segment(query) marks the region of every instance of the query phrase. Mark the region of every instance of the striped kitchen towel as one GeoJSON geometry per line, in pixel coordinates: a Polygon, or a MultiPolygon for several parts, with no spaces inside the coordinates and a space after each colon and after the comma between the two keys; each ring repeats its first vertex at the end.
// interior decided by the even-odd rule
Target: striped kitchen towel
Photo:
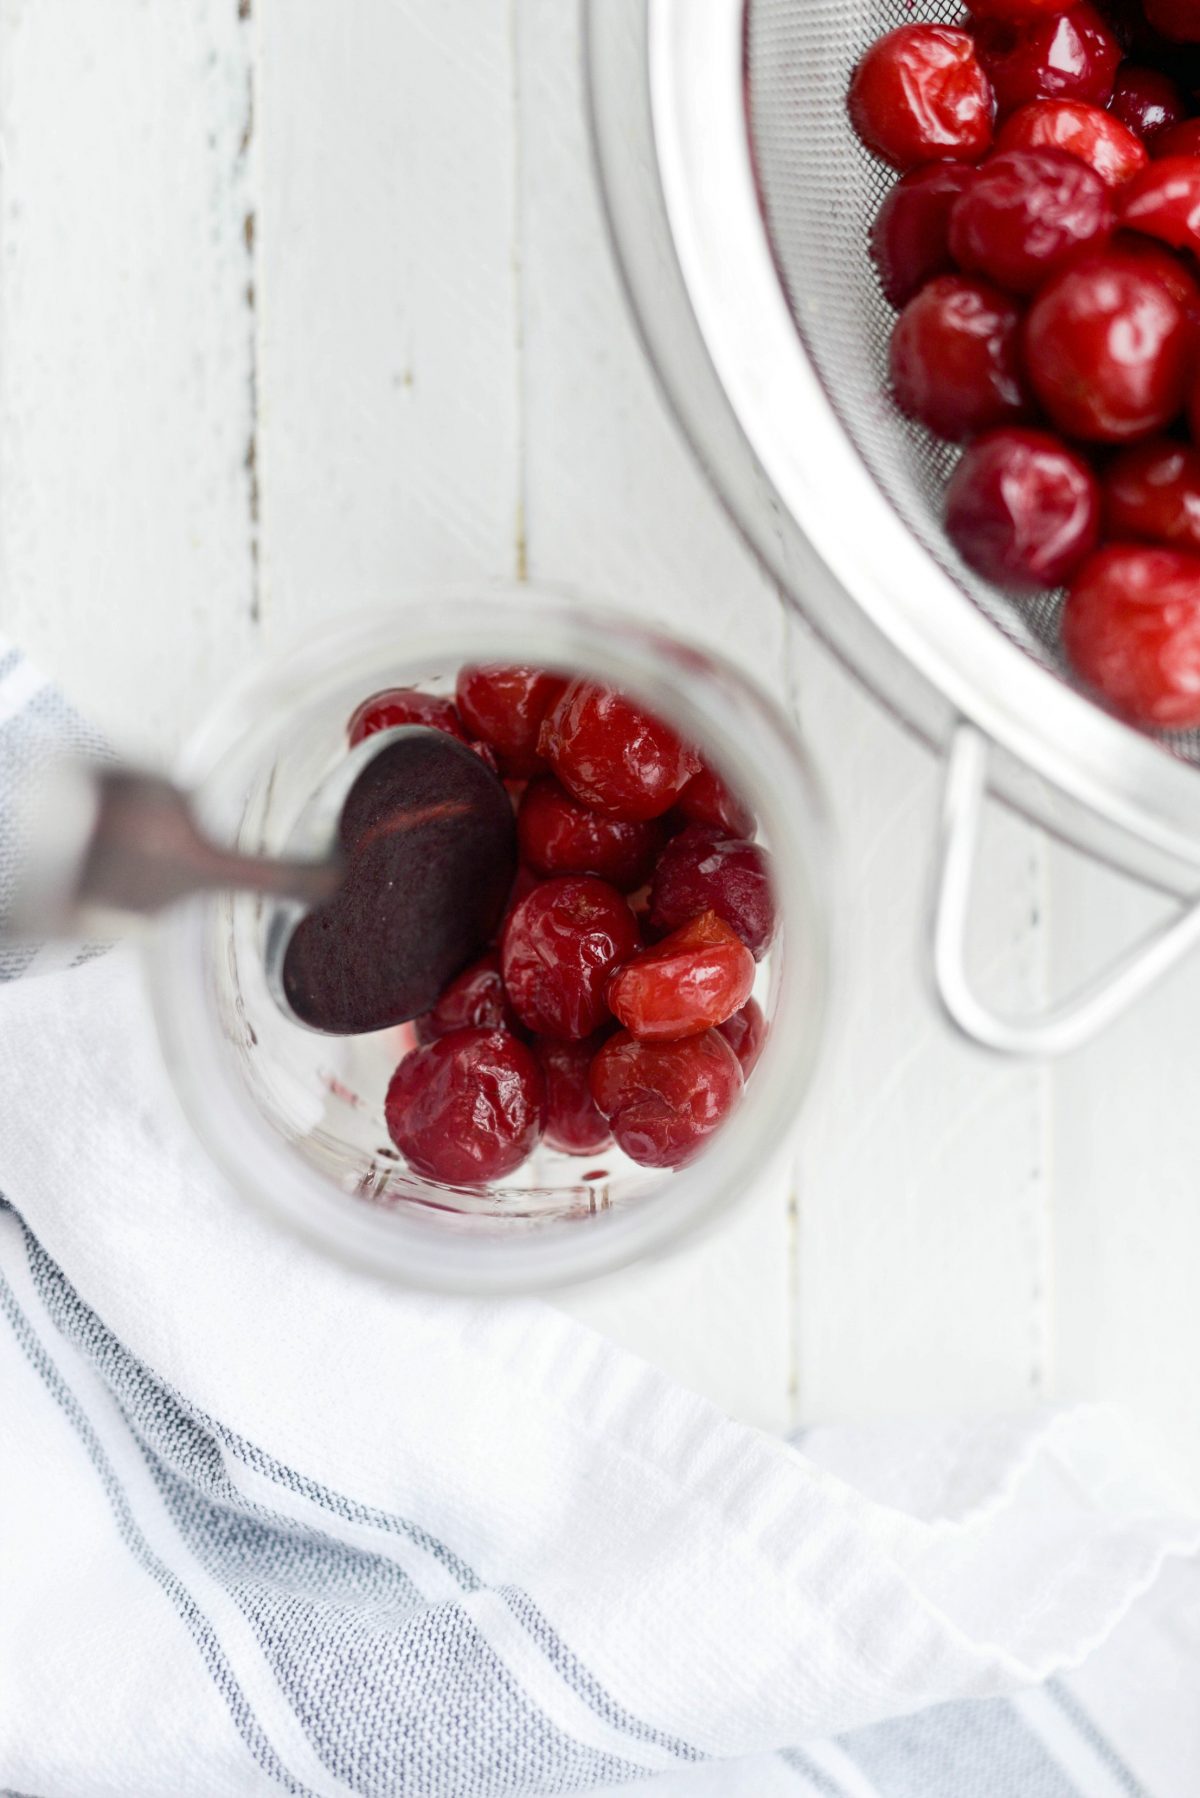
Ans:
{"type": "MultiPolygon", "coordinates": [[[[17,649],[0,636],[0,921],[8,914],[16,872],[26,850],[22,839],[27,817],[20,803],[20,794],[48,761],[65,753],[96,758],[108,753],[102,738],[68,703],[62,694],[17,649]]],[[[90,959],[96,948],[82,945],[7,943],[0,935],[0,981],[90,959]]]]}
{"type": "MultiPolygon", "coordinates": [[[[135,957],[121,948],[84,966],[9,981],[0,998],[0,1788],[30,1798],[205,1798],[274,1792],[385,1798],[497,1798],[510,1793],[614,1792],[641,1780],[652,1794],[861,1798],[1194,1798],[1200,1787],[1200,1530],[1130,1428],[1101,1408],[963,1423],[816,1429],[790,1445],[743,1426],[549,1307],[405,1295],[330,1262],[241,1202],[190,1138],[160,1064],[135,957]]],[[[36,695],[3,707],[13,659],[0,666],[0,765],[17,780],[36,695]]]]}

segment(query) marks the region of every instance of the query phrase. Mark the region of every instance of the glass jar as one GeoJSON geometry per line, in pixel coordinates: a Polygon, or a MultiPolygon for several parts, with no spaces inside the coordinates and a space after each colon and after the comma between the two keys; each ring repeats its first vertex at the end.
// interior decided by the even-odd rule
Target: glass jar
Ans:
{"type": "Polygon", "coordinates": [[[364,696],[392,685],[450,694],[463,662],[535,663],[619,686],[698,745],[752,805],[774,861],[780,929],[754,989],[769,1021],[766,1046],[734,1113],[693,1162],[670,1172],[638,1167],[614,1150],[575,1159],[541,1147],[518,1173],[494,1188],[455,1189],[422,1178],[406,1167],[389,1141],[382,1110],[387,1083],[405,1045],[396,1031],[346,1039],[315,1034],[285,1017],[272,1001],[264,971],[264,903],[247,893],[194,900],[164,916],[147,939],[153,1002],[167,1062],[195,1131],[241,1193],[334,1254],[422,1289],[475,1293],[532,1290],[576,1281],[671,1248],[738,1202],[787,1141],[812,1074],[825,1019],[829,965],[828,840],[815,777],[792,729],[776,706],[729,664],[607,608],[525,585],[421,592],[372,619],[337,624],[278,661],[224,702],[187,749],[179,773],[207,827],[222,840],[256,852],[281,853],[305,804],[346,754],[346,720],[364,696]]]}

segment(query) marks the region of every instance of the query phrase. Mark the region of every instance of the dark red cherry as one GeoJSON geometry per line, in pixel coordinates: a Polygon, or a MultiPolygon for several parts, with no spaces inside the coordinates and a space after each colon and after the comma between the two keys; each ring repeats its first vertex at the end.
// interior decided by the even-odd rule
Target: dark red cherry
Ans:
{"type": "Polygon", "coordinates": [[[456,686],[457,707],[467,727],[496,751],[502,775],[512,778],[526,779],[546,768],[537,748],[539,731],[546,712],[567,685],[565,678],[530,665],[464,667],[459,674],[456,686]]]}
{"type": "Polygon", "coordinates": [[[544,1037],[535,1038],[534,1053],[544,1076],[546,1097],[544,1140],[548,1146],[568,1155],[591,1155],[611,1144],[612,1135],[607,1121],[597,1108],[591,1095],[589,1077],[591,1062],[609,1033],[602,1034],[575,1041],[562,1041],[544,1037]]]}
{"type": "Polygon", "coordinates": [[[738,1058],[720,1032],[712,1030],[677,1042],[642,1042],[623,1030],[608,1040],[593,1059],[589,1078],[590,1090],[599,1110],[608,1118],[616,1143],[634,1162],[661,1169],[679,1166],[693,1159],[735,1106],[744,1082],[738,1058]]]}
{"type": "Polygon", "coordinates": [[[729,838],[704,826],[691,826],[669,843],[660,858],[652,883],[650,916],[652,927],[659,932],[674,930],[704,912],[713,911],[739,935],[756,960],[763,957],[778,927],[769,852],[754,843],[729,838]]]}
{"type": "Polygon", "coordinates": [[[624,892],[641,886],[649,877],[666,835],[662,820],[629,820],[602,814],[578,801],[550,776],[529,783],[518,810],[518,838],[522,860],[540,876],[573,873],[592,873],[610,882],[624,892]]]}
{"type": "Polygon", "coordinates": [[[597,811],[620,818],[642,820],[659,817],[669,809],[701,766],[699,756],[664,722],[611,689],[580,680],[572,682],[546,715],[539,739],[540,751],[549,761],[561,784],[577,799],[597,811]]]}
{"type": "Polygon", "coordinates": [[[624,898],[612,886],[591,876],[564,876],[542,882],[515,907],[505,927],[501,948],[504,982],[514,1009],[524,1025],[537,1033],[563,1039],[578,1039],[592,1034],[610,1017],[604,993],[609,975],[640,948],[639,928],[624,898]]]}
{"type": "Polygon", "coordinates": [[[544,1081],[535,1058],[525,1044],[506,1031],[469,1028],[458,1030],[408,1054],[393,1075],[386,1097],[385,1113],[389,1134],[414,1171],[430,1179],[458,1185],[477,1185],[514,1173],[536,1145],[541,1132],[544,1107],[544,1081]]]}

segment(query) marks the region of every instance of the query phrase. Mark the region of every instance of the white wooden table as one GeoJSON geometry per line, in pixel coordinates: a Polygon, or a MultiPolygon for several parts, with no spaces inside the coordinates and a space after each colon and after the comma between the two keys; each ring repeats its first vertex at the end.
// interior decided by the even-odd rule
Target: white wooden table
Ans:
{"type": "MultiPolygon", "coordinates": [[[[575,5],[549,0],[0,0],[0,628],[26,644],[128,751],[166,757],[232,673],[339,611],[378,603],[423,581],[529,574],[621,597],[748,662],[794,706],[823,768],[838,819],[849,930],[835,1028],[791,1183],[758,1192],[723,1233],[668,1264],[561,1301],[733,1411],[773,1429],[835,1415],[1013,1407],[1084,1394],[1122,1399],[1163,1430],[1166,1454],[1200,1497],[1200,1306],[1200,964],[1184,972],[1096,1049],[1050,1071],[991,1062],[950,1040],[925,995],[917,950],[939,770],[812,641],[747,555],[690,461],[642,359],[611,265],[587,160],[575,5]]],[[[999,817],[989,844],[977,943],[983,979],[1014,1001],[1035,1002],[1117,946],[1156,904],[999,817]]]]}

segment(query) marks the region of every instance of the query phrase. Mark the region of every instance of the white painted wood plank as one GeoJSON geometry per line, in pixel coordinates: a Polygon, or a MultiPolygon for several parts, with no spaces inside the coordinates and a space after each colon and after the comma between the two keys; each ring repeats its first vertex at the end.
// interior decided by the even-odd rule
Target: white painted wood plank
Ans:
{"type": "MultiPolygon", "coordinates": [[[[1064,1398],[1101,1397],[1121,1401],[1155,1428],[1171,1466],[1200,1503],[1200,1415],[1195,1398],[1200,1362],[1200,1306],[1197,1302],[1200,1236],[1200,963],[1195,956],[1094,1044],[1054,1069],[1054,1256],[1056,1389],[1064,1398]]],[[[1051,963],[1055,993],[1071,991],[1166,913],[1166,902],[1057,847],[1051,863],[1051,963]]]]}
{"type": "Polygon", "coordinates": [[[520,274],[524,355],[522,391],[528,568],[531,578],[568,582],[717,647],[752,671],[781,698],[787,695],[781,612],[775,593],[721,510],[668,413],[633,328],[607,240],[587,143],[578,9],[549,0],[517,0],[521,197],[520,274]]]}
{"type": "Polygon", "coordinates": [[[311,622],[386,603],[422,581],[511,575],[518,551],[517,360],[513,259],[515,193],[511,37],[507,8],[447,0],[435,7],[375,0],[331,7],[322,0],[254,0],[260,51],[255,137],[263,193],[256,237],[259,317],[260,475],[264,620],[272,641],[290,641],[311,622]]]}
{"type": "Polygon", "coordinates": [[[254,634],[249,489],[244,459],[251,432],[251,334],[243,221],[250,204],[244,143],[249,91],[249,34],[231,0],[198,0],[165,9],[129,0],[56,0],[47,6],[4,4],[0,15],[0,626],[34,653],[114,739],[132,751],[168,753],[243,659],[254,634]]]}
{"type": "MultiPolygon", "coordinates": [[[[522,412],[527,559],[531,578],[565,582],[673,627],[687,639],[718,646],[784,694],[783,627],[779,603],[711,496],[668,416],[629,320],[608,249],[588,157],[576,9],[550,0],[522,0],[516,12],[520,119],[520,273],[523,347],[522,412]]],[[[764,1183],[735,1218],[679,1257],[561,1297],[564,1306],[732,1411],[767,1428],[787,1428],[792,1408],[789,1187],[786,1176],[764,1183]]]]}
{"type": "MultiPolygon", "coordinates": [[[[805,634],[796,633],[797,703],[826,773],[836,819],[845,926],[836,1023],[801,1148],[797,1294],[800,1414],[805,1419],[1019,1407],[1044,1396],[1047,1378],[1047,1187],[1044,1074],[986,1057],[955,1040],[936,1012],[924,975],[923,930],[940,780],[937,759],[907,737],[805,634]]],[[[1037,833],[998,810],[988,821],[972,949],[985,990],[1014,1007],[1036,1003],[1042,988],[1042,849],[1037,833]]]]}

